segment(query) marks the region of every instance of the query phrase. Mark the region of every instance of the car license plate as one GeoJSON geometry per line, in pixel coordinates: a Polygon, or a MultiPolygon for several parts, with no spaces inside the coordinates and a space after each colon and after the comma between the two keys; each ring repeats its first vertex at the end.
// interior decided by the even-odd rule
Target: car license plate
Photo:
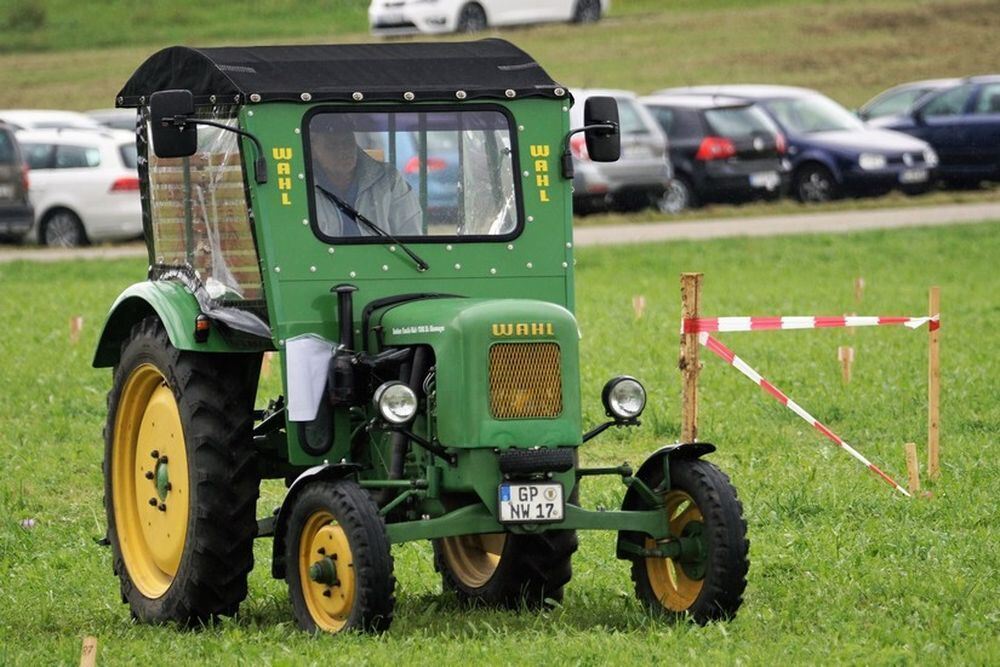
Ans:
{"type": "Polygon", "coordinates": [[[637,145],[626,145],[622,147],[621,156],[626,159],[643,159],[650,158],[653,154],[651,147],[639,144],[637,145]]]}
{"type": "Polygon", "coordinates": [[[765,188],[771,191],[780,185],[780,177],[778,173],[773,171],[771,172],[764,172],[754,173],[749,176],[749,180],[751,187],[760,188],[765,188]]]}
{"type": "Polygon", "coordinates": [[[0,185],[0,199],[12,199],[14,196],[14,185],[0,185]]]}
{"type": "Polygon", "coordinates": [[[899,179],[900,183],[907,184],[927,182],[928,176],[928,171],[923,169],[913,169],[911,170],[906,170],[900,173],[899,179]]]}
{"type": "Polygon", "coordinates": [[[499,486],[499,517],[501,523],[535,523],[561,521],[564,517],[563,487],[558,483],[504,483],[499,486]]]}

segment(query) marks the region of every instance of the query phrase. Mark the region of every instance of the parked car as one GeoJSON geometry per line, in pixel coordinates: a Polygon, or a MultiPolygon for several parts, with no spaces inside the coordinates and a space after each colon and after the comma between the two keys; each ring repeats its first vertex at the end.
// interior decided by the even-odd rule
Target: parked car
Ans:
{"type": "Polygon", "coordinates": [[[51,246],[76,246],[98,241],[133,238],[142,234],[142,226],[134,133],[111,130],[23,130],[16,135],[31,171],[32,188],[30,193],[35,212],[35,233],[39,242],[51,246]]]}
{"type": "Polygon", "coordinates": [[[655,95],[639,98],[667,134],[670,160],[674,173],[674,178],[661,203],[661,210],[673,213],[711,201],[741,201],[760,197],[778,198],[788,183],[789,163],[784,157],[787,141],[765,112],[743,99],[708,95],[655,95]]]}
{"type": "Polygon", "coordinates": [[[87,111],[85,115],[104,127],[108,128],[135,132],[137,115],[134,109],[126,109],[108,108],[106,109],[98,109],[87,111]]]}
{"type": "Polygon", "coordinates": [[[917,81],[896,86],[880,93],[860,107],[857,111],[858,117],[866,121],[887,116],[891,116],[905,113],[911,110],[916,102],[928,94],[957,84],[961,79],[948,78],[917,81]]]}
{"type": "Polygon", "coordinates": [[[756,102],[764,109],[786,137],[788,144],[787,154],[791,164],[791,191],[801,202],[823,202],[845,195],[881,194],[895,188],[914,193],[925,190],[932,180],[939,158],[929,144],[902,133],[867,127],[857,117],[829,98],[813,90],[786,86],[752,85],[723,85],[667,89],[659,93],[726,95],[756,102]]]}
{"type": "Polygon", "coordinates": [[[13,129],[5,123],[0,122],[0,239],[18,241],[32,229],[34,217],[33,209],[29,197],[29,187],[28,168],[24,161],[13,129]]]}
{"type": "Polygon", "coordinates": [[[899,131],[928,142],[940,157],[939,176],[949,183],[976,184],[983,180],[1000,180],[1000,74],[966,78],[924,96],[911,108],[894,115],[872,120],[870,126],[899,131]]]}
{"type": "Polygon", "coordinates": [[[425,33],[475,32],[492,27],[550,22],[568,21],[587,23],[598,21],[609,8],[610,0],[372,0],[368,10],[371,33],[378,35],[425,33]]]}
{"type": "Polygon", "coordinates": [[[93,119],[82,113],[71,111],[39,109],[11,109],[7,110],[0,110],[0,119],[6,122],[16,130],[37,129],[101,129],[101,125],[93,119]]]}
{"type": "Polygon", "coordinates": [[[638,210],[653,205],[659,205],[671,182],[672,172],[667,149],[667,139],[662,129],[650,113],[631,92],[618,90],[574,89],[572,93],[575,100],[570,112],[570,127],[582,127],[586,99],[593,96],[611,96],[617,101],[620,119],[621,157],[617,162],[595,162],[590,159],[582,133],[573,135],[569,143],[574,165],[574,207],[577,212],[583,213],[610,208],[618,210],[638,210]]]}

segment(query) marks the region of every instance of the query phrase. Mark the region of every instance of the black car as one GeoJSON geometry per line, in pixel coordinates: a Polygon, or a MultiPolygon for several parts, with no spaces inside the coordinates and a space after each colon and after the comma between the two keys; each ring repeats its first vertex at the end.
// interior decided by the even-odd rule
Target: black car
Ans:
{"type": "Polygon", "coordinates": [[[0,239],[19,241],[32,229],[34,218],[34,211],[29,199],[28,168],[22,159],[20,150],[12,128],[0,121],[0,239]]]}
{"type": "Polygon", "coordinates": [[[912,108],[898,114],[872,120],[869,125],[906,133],[929,143],[936,151],[940,159],[939,176],[948,183],[975,184],[983,180],[1000,180],[1000,75],[986,75],[966,78],[921,97],[912,108]]]}
{"type": "Polygon", "coordinates": [[[745,100],[713,95],[657,95],[640,99],[667,134],[670,158],[674,168],[674,180],[661,202],[661,210],[672,213],[710,201],[744,201],[759,197],[778,198],[788,182],[788,162],[784,158],[786,143],[784,136],[764,112],[745,100]]]}
{"type": "Polygon", "coordinates": [[[931,182],[939,158],[929,144],[899,132],[867,127],[854,115],[832,100],[813,90],[786,86],[756,85],[722,85],[667,89],[660,94],[707,95],[724,95],[754,102],[764,109],[783,133],[788,143],[787,157],[791,163],[791,191],[802,202],[822,202],[845,195],[880,194],[896,188],[911,192],[923,191],[931,182]]]}

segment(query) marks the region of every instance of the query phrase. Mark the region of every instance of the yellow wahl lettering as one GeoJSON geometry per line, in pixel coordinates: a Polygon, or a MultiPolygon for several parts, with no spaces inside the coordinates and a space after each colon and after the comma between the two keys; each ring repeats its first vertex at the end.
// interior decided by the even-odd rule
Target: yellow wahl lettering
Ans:
{"type": "Polygon", "coordinates": [[[517,323],[515,326],[515,335],[520,336],[524,336],[528,335],[529,331],[528,325],[525,323],[517,323]]]}
{"type": "Polygon", "coordinates": [[[536,185],[539,187],[549,187],[549,179],[548,175],[536,175],[536,185]]]}
{"type": "Polygon", "coordinates": [[[554,331],[553,324],[551,323],[546,323],[546,334],[549,335],[554,335],[554,331]]]}
{"type": "Polygon", "coordinates": [[[276,147],[271,150],[274,160],[288,160],[292,159],[293,153],[291,147],[276,147]]]}
{"type": "Polygon", "coordinates": [[[548,162],[545,160],[535,160],[535,172],[548,172],[548,162]]]}
{"type": "Polygon", "coordinates": [[[531,323],[531,336],[545,335],[545,323],[531,323]]]}
{"type": "Polygon", "coordinates": [[[547,192],[547,190],[540,190],[539,194],[540,200],[540,201],[544,203],[548,203],[550,201],[547,192]]]}
{"type": "Polygon", "coordinates": [[[282,192],[281,195],[281,204],[284,206],[288,206],[292,205],[290,200],[287,192],[282,192]]]}
{"type": "Polygon", "coordinates": [[[277,165],[277,175],[285,175],[290,176],[291,172],[290,164],[286,162],[279,162],[277,165]]]}
{"type": "Polygon", "coordinates": [[[530,145],[530,154],[532,158],[547,157],[550,155],[550,145],[530,145]]]}
{"type": "Polygon", "coordinates": [[[492,334],[495,336],[509,336],[513,335],[513,324],[492,324],[492,334]]]}
{"type": "Polygon", "coordinates": [[[279,190],[291,190],[291,185],[292,179],[285,177],[279,177],[278,180],[278,186],[279,190]]]}

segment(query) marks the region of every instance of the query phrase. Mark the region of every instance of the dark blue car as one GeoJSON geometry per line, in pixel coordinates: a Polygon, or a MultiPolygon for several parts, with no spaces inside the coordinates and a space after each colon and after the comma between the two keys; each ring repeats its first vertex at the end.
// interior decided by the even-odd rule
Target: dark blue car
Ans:
{"type": "Polygon", "coordinates": [[[868,125],[903,132],[930,143],[940,158],[939,175],[948,182],[973,184],[983,180],[1000,180],[1000,74],[962,79],[947,87],[930,92],[919,99],[913,107],[898,114],[871,120],[868,125]]]}
{"type": "Polygon", "coordinates": [[[881,194],[895,188],[910,192],[923,191],[931,181],[938,163],[938,156],[928,143],[895,131],[867,127],[859,119],[837,103],[815,91],[796,87],[755,85],[723,85],[665,89],[659,92],[667,94],[723,95],[755,102],[769,114],[787,139],[787,157],[791,163],[791,193],[803,202],[822,202],[846,195],[881,194]]]}

